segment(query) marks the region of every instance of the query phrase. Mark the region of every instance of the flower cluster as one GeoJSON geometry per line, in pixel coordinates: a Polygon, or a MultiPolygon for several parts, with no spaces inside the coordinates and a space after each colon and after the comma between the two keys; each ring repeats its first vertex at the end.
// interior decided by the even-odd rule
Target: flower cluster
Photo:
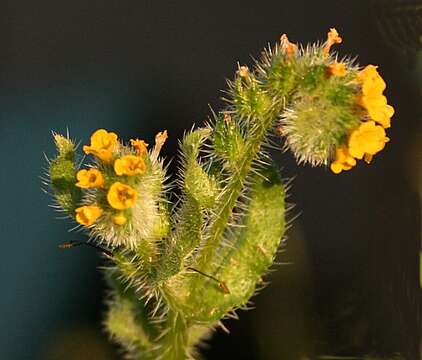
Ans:
{"type": "MultiPolygon", "coordinates": [[[[369,65],[362,70],[351,59],[345,58],[339,60],[336,54],[331,53],[332,47],[344,41],[335,28],[331,28],[327,34],[327,40],[323,43],[301,48],[290,42],[284,33],[281,38],[274,57],[269,58],[264,62],[266,79],[258,79],[262,82],[268,81],[278,91],[286,91],[291,100],[288,107],[282,112],[276,133],[285,138],[285,147],[291,150],[299,163],[309,163],[314,166],[327,165],[331,164],[330,168],[336,174],[354,167],[360,158],[369,163],[375,154],[383,149],[388,139],[384,130],[390,126],[390,119],[394,112],[393,107],[387,104],[387,99],[383,94],[386,84],[377,71],[377,66],[369,65]],[[288,87],[297,80],[301,84],[295,89],[288,87]],[[277,71],[282,68],[282,77],[277,71]]],[[[239,76],[244,76],[241,71],[240,67],[239,76]]]]}
{"type": "MultiPolygon", "coordinates": [[[[330,167],[336,175],[344,170],[349,170],[357,164],[356,159],[363,159],[368,163],[370,163],[374,155],[383,149],[385,145],[389,140],[384,129],[390,127],[390,119],[394,113],[393,107],[387,104],[387,100],[383,93],[387,85],[377,71],[377,66],[369,65],[357,73],[356,81],[359,91],[356,102],[365,112],[361,123],[350,131],[347,137],[347,143],[342,144],[336,149],[335,158],[330,167]]],[[[341,43],[342,39],[335,28],[329,30],[327,41],[324,46],[323,51],[328,55],[332,44],[341,43]]],[[[345,63],[335,61],[328,68],[329,74],[333,76],[342,77],[346,76],[347,70],[345,63]]]]}
{"type": "Polygon", "coordinates": [[[83,147],[84,153],[94,155],[97,160],[97,166],[86,169],[79,170],[76,175],[77,182],[76,186],[84,189],[88,189],[96,196],[86,198],[99,200],[79,207],[75,211],[75,217],[77,222],[85,226],[91,226],[107,211],[111,216],[113,223],[117,225],[124,225],[127,221],[127,210],[134,206],[138,198],[138,193],[134,186],[138,177],[144,174],[147,170],[146,160],[148,143],[147,145],[142,139],[130,140],[131,148],[126,147],[119,143],[118,137],[115,133],[107,131],[103,129],[99,129],[92,134],[91,139],[91,144],[83,147]]]}
{"type": "Polygon", "coordinates": [[[356,165],[356,159],[363,159],[368,163],[370,163],[374,155],[384,148],[389,139],[386,135],[385,129],[390,127],[390,120],[394,113],[393,107],[387,104],[387,100],[383,93],[387,85],[377,71],[377,67],[373,65],[368,65],[358,73],[356,81],[359,91],[356,102],[363,110],[363,116],[359,126],[351,130],[347,137],[347,142],[336,149],[336,156],[330,167],[333,172],[337,174],[344,170],[348,170],[356,165]]]}

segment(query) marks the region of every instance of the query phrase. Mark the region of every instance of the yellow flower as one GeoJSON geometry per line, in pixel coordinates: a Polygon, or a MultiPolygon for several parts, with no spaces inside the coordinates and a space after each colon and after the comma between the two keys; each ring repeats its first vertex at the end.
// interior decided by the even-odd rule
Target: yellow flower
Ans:
{"type": "Polygon", "coordinates": [[[123,225],[127,222],[127,218],[121,213],[118,214],[114,216],[113,217],[113,222],[117,225],[123,225]]]}
{"type": "Polygon", "coordinates": [[[368,121],[361,124],[359,128],[353,131],[349,137],[348,146],[349,153],[354,157],[360,159],[365,158],[367,162],[371,160],[373,155],[380,151],[385,147],[385,143],[389,141],[389,139],[386,135],[384,128],[378,125],[376,125],[374,121],[368,121]],[[369,156],[365,155],[368,154],[369,156]]]}
{"type": "Polygon", "coordinates": [[[116,160],[114,164],[114,169],[116,174],[120,176],[125,175],[132,176],[142,174],[144,173],[146,168],[144,160],[141,157],[133,155],[126,155],[121,158],[116,160]]]}
{"type": "Polygon", "coordinates": [[[350,154],[346,146],[341,146],[340,148],[336,149],[336,159],[331,163],[330,168],[335,174],[339,174],[341,171],[345,170],[349,170],[354,166],[356,165],[356,161],[354,157],[350,155],[350,154]]]}
{"type": "Polygon", "coordinates": [[[386,85],[384,81],[377,71],[377,67],[373,65],[367,65],[358,75],[358,79],[362,84],[362,94],[357,102],[368,111],[370,118],[386,128],[390,128],[390,119],[394,113],[394,108],[387,104],[387,98],[382,94],[386,87],[386,85]]]}
{"type": "Polygon", "coordinates": [[[89,206],[84,206],[80,207],[75,210],[76,216],[76,221],[81,224],[87,226],[89,226],[93,224],[101,215],[103,211],[99,206],[95,205],[87,205],[89,206]]]}
{"type": "Polygon", "coordinates": [[[365,95],[369,95],[372,93],[381,94],[385,90],[386,86],[385,82],[379,74],[377,70],[378,67],[373,65],[368,65],[358,73],[358,79],[362,84],[362,93],[365,95]]]}
{"type": "Polygon", "coordinates": [[[140,156],[143,156],[147,151],[148,144],[145,141],[137,139],[131,139],[130,142],[133,148],[135,148],[140,156]]]}
{"type": "Polygon", "coordinates": [[[342,42],[342,39],[335,28],[330,28],[330,30],[327,34],[327,40],[323,48],[323,52],[328,55],[329,52],[331,48],[334,44],[338,44],[342,42]]]}
{"type": "Polygon", "coordinates": [[[387,104],[387,100],[385,96],[381,95],[375,96],[367,96],[363,95],[360,100],[360,104],[367,110],[369,115],[371,119],[375,121],[381,125],[385,128],[390,128],[391,124],[390,118],[394,115],[394,108],[387,104]]]}
{"type": "Polygon", "coordinates": [[[91,138],[91,142],[90,146],[85,145],[82,150],[87,154],[92,154],[101,160],[105,162],[110,162],[112,159],[112,152],[116,149],[118,142],[117,140],[118,138],[116,134],[112,132],[108,132],[103,129],[99,129],[92,134],[91,138]]]}
{"type": "Polygon", "coordinates": [[[119,182],[115,182],[110,188],[107,195],[107,199],[110,205],[114,208],[119,210],[123,210],[129,208],[133,206],[137,198],[137,194],[136,190],[129,186],[125,184],[119,182]]]}
{"type": "Polygon", "coordinates": [[[346,74],[346,67],[344,63],[335,62],[329,66],[328,69],[329,73],[332,75],[340,77],[344,77],[346,74]]]}
{"type": "Polygon", "coordinates": [[[104,180],[103,176],[99,170],[95,169],[90,169],[88,170],[84,169],[79,171],[78,172],[76,176],[78,181],[75,185],[82,188],[95,188],[102,187],[104,184],[104,180]]]}

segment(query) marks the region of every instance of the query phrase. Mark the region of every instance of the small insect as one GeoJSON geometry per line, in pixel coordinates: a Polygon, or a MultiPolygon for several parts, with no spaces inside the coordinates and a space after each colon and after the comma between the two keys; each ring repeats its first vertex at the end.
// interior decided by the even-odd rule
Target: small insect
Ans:
{"type": "Polygon", "coordinates": [[[59,248],[64,249],[68,249],[83,245],[91,247],[95,249],[104,255],[110,258],[113,258],[113,253],[110,251],[102,247],[91,243],[79,241],[72,241],[59,245],[59,248]]]}
{"type": "Polygon", "coordinates": [[[230,290],[229,289],[225,283],[210,275],[204,273],[196,269],[191,267],[187,267],[187,269],[195,272],[212,280],[218,283],[218,287],[226,294],[230,294],[230,290]]]}
{"type": "MultiPolygon", "coordinates": [[[[70,249],[82,245],[91,247],[95,249],[104,255],[109,258],[113,258],[113,253],[110,251],[100,246],[91,243],[79,241],[69,241],[71,242],[64,243],[60,245],[59,244],[59,248],[64,249],[70,249]]],[[[203,273],[203,272],[192,267],[187,267],[187,269],[193,271],[214,281],[217,283],[219,288],[226,294],[230,294],[230,290],[229,289],[225,283],[210,275],[203,273]]]]}

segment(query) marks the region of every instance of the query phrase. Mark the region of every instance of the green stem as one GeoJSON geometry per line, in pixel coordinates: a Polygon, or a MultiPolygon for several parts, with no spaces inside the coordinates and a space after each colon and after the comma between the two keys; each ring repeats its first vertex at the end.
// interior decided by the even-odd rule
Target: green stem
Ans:
{"type": "Polygon", "coordinates": [[[157,355],[160,360],[184,360],[187,358],[188,348],[188,328],[185,320],[182,314],[176,311],[170,309],[167,318],[169,331],[160,342],[160,348],[157,355]]]}
{"type": "Polygon", "coordinates": [[[261,119],[257,120],[253,130],[249,136],[249,140],[246,144],[245,151],[238,163],[238,167],[234,169],[234,173],[225,190],[224,194],[221,198],[217,206],[214,217],[207,231],[209,235],[195,265],[197,268],[203,270],[209,263],[214,254],[215,249],[219,246],[223,235],[231,216],[232,212],[241,193],[244,188],[244,183],[250,172],[253,161],[257,158],[257,156],[269,130],[271,129],[276,119],[275,113],[279,113],[279,109],[277,112],[273,111],[267,111],[265,116],[261,119]]]}

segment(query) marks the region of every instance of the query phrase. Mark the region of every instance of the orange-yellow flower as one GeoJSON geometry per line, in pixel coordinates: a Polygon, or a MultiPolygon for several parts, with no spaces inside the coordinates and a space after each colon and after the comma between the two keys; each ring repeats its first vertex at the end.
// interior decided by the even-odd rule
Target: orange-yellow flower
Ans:
{"type": "Polygon", "coordinates": [[[385,147],[385,143],[389,141],[389,139],[386,135],[384,128],[378,125],[376,125],[374,121],[368,121],[362,123],[358,129],[354,130],[351,134],[349,138],[348,145],[348,150],[351,156],[360,159],[365,158],[367,162],[371,160],[373,155],[380,151],[385,147]],[[366,156],[367,153],[370,156],[366,156]]]}
{"type": "Polygon", "coordinates": [[[356,161],[354,157],[350,155],[350,154],[346,146],[341,146],[340,148],[336,149],[336,159],[331,163],[330,168],[335,174],[339,174],[341,171],[345,170],[349,170],[354,166],[356,165],[356,161]]]}
{"type": "Polygon", "coordinates": [[[92,134],[91,139],[91,143],[89,146],[85,145],[82,150],[87,154],[92,154],[101,160],[105,162],[110,162],[112,159],[112,153],[116,148],[118,144],[118,138],[116,134],[112,132],[108,132],[103,129],[99,129],[92,134]]]}
{"type": "Polygon", "coordinates": [[[135,189],[128,185],[119,182],[115,182],[110,188],[107,195],[107,199],[111,207],[119,210],[123,210],[131,207],[135,204],[137,197],[137,193],[135,189]]]}
{"type": "Polygon", "coordinates": [[[385,128],[389,128],[391,125],[391,118],[394,114],[394,108],[387,104],[387,100],[385,96],[382,95],[371,97],[363,95],[360,100],[360,104],[368,111],[369,117],[385,128]]]}
{"type": "Polygon", "coordinates": [[[377,70],[378,67],[373,65],[368,65],[358,73],[358,79],[362,84],[362,93],[366,95],[370,95],[374,93],[379,94],[385,90],[386,86],[385,82],[379,74],[377,70]]]}
{"type": "Polygon", "coordinates": [[[102,187],[104,184],[104,179],[102,173],[97,169],[84,169],[79,171],[78,172],[76,176],[76,177],[78,181],[75,185],[82,188],[95,188],[102,187]]]}
{"type": "Polygon", "coordinates": [[[283,34],[280,39],[282,48],[285,52],[286,53],[288,58],[290,59],[291,58],[296,54],[297,50],[297,45],[293,43],[290,42],[286,34],[283,34]]]}
{"type": "Polygon", "coordinates": [[[130,155],[126,155],[121,158],[117,159],[114,164],[114,169],[116,174],[120,176],[122,175],[126,175],[130,176],[139,175],[144,173],[146,168],[144,160],[140,156],[130,155]]]}
{"type": "Polygon", "coordinates": [[[127,222],[127,218],[121,213],[118,214],[112,217],[114,223],[117,225],[123,225],[127,222]]]}
{"type": "Polygon", "coordinates": [[[332,75],[340,77],[344,77],[346,74],[346,67],[344,63],[335,62],[329,66],[328,69],[329,73],[332,75]]]}
{"type": "Polygon", "coordinates": [[[148,144],[145,141],[137,139],[131,139],[130,142],[133,148],[135,148],[140,156],[143,156],[147,151],[148,144]]]}
{"type": "Polygon", "coordinates": [[[325,54],[328,54],[329,53],[331,48],[334,44],[338,44],[342,42],[342,39],[335,28],[330,28],[330,30],[327,34],[327,40],[324,46],[323,50],[325,54]]]}
{"type": "Polygon", "coordinates": [[[387,104],[387,98],[382,94],[386,87],[386,85],[384,81],[377,71],[377,67],[373,65],[367,65],[358,75],[358,79],[362,85],[362,94],[358,101],[360,105],[366,109],[371,119],[375,121],[386,128],[390,127],[390,120],[394,113],[394,108],[387,104]]]}
{"type": "Polygon", "coordinates": [[[76,221],[81,224],[87,226],[89,226],[93,224],[101,215],[103,211],[99,206],[95,205],[86,205],[88,206],[83,206],[78,208],[75,210],[76,216],[76,221]]]}

